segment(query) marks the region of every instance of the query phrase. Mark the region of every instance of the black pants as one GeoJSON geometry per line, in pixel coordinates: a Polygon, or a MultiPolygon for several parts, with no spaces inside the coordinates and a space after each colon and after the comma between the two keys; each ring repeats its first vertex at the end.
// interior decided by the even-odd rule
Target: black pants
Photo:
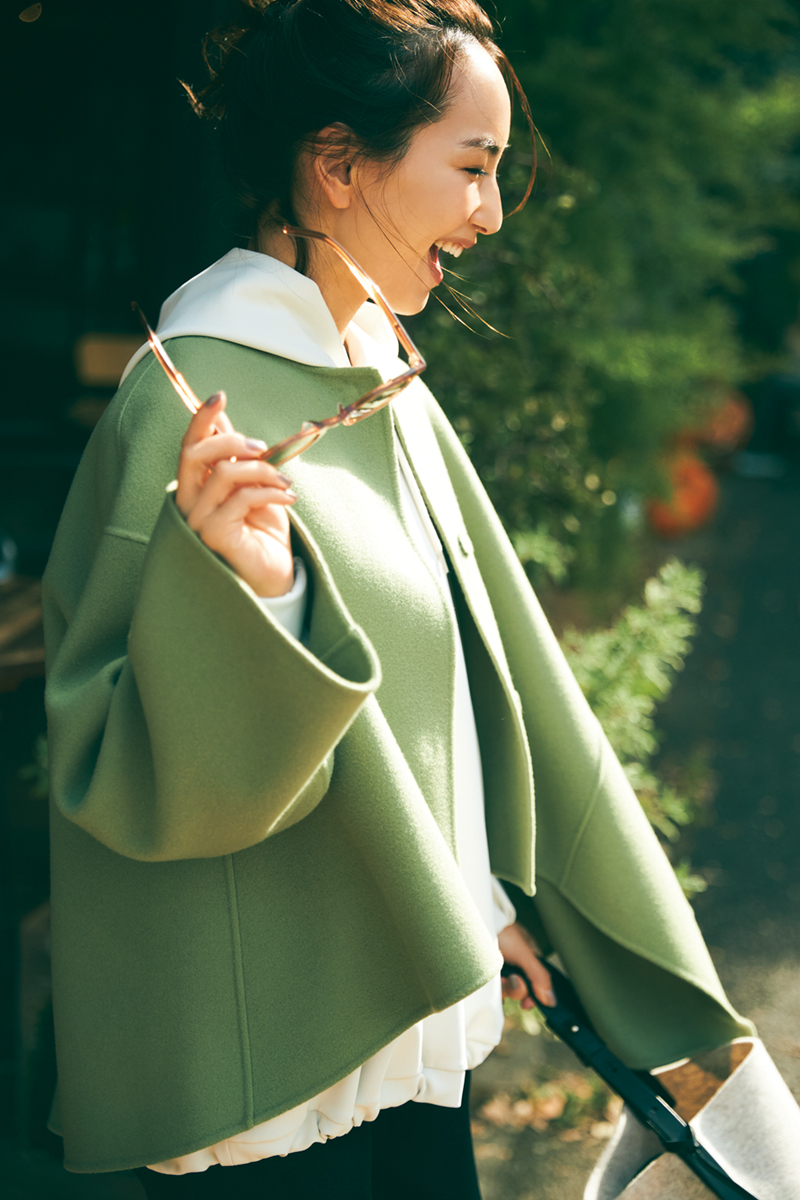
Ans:
{"type": "Polygon", "coordinates": [[[143,1168],[136,1172],[149,1200],[481,1200],[470,1132],[468,1101],[470,1076],[467,1072],[462,1105],[456,1110],[412,1101],[396,1108],[382,1110],[374,1122],[366,1122],[347,1134],[296,1153],[233,1167],[215,1166],[203,1172],[171,1177],[143,1168]]]}

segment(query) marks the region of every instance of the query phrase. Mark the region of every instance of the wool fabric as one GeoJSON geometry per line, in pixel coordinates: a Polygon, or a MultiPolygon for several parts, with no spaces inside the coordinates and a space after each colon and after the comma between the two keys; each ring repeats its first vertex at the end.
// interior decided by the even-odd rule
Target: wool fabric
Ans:
{"type": "MultiPolygon", "coordinates": [[[[693,915],[622,771],[570,672],[504,532],[454,432],[421,381],[370,420],[331,434],[291,466],[298,501],[291,514],[295,552],[305,562],[311,594],[307,646],[288,635],[237,576],[190,531],[166,488],[173,476],[187,417],[151,354],[132,370],[95,431],[74,482],[44,582],[48,665],[47,703],[52,760],[53,960],[60,1113],[68,1169],[87,1172],[123,1169],[182,1156],[252,1127],[323,1091],[416,1022],[461,1000],[497,974],[500,959],[457,868],[453,804],[453,710],[456,616],[415,549],[400,505],[396,439],[400,438],[450,561],[481,749],[492,872],[510,884],[518,915],[558,950],[600,1032],[630,1065],[649,1068],[751,1033],[722,991],[693,915]]],[[[169,352],[199,395],[225,386],[234,427],[272,442],[352,401],[381,381],[374,369],[312,366],[211,337],[173,338],[169,352]]]]}

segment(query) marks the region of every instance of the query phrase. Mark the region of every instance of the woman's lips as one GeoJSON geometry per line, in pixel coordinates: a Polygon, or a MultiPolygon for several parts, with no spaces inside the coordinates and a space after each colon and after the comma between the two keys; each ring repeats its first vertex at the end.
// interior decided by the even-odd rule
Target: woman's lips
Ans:
{"type": "Polygon", "coordinates": [[[441,284],[443,280],[443,271],[439,261],[439,248],[434,243],[429,250],[428,263],[431,271],[436,281],[436,285],[441,284]]]}

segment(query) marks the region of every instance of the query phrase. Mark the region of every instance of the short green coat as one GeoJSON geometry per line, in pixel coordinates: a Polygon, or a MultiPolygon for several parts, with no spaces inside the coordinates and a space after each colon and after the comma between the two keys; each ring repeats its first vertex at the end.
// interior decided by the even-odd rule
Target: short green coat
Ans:
{"type": "MultiPolygon", "coordinates": [[[[595,718],[588,709],[484,490],[446,419],[421,382],[369,421],[331,433],[290,467],[299,499],[292,512],[295,545],[310,570],[311,618],[307,649],[264,613],[245,584],[189,530],[168,493],[188,417],[151,354],[132,371],[93,434],[68,499],[44,582],[52,791],[53,972],[61,1123],[68,1169],[85,1172],[125,1169],[184,1155],[247,1129],[323,1091],[421,1018],[451,1005],[493,977],[501,964],[454,860],[453,713],[456,635],[447,597],[417,551],[400,500],[396,439],[400,436],[449,557],[481,748],[492,871],[510,884],[520,915],[557,949],[602,1034],[630,1064],[640,1068],[675,1060],[751,1032],[724,996],[690,908],[595,718]]],[[[213,338],[177,338],[169,351],[200,396],[225,386],[235,427],[271,442],[351,401],[379,382],[373,369],[312,367],[213,338]]]]}

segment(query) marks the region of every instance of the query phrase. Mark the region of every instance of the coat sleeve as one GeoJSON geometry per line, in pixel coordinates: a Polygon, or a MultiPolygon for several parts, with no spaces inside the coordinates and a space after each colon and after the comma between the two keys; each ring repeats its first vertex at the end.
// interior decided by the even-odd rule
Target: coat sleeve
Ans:
{"type": "MultiPolygon", "coordinates": [[[[348,613],[311,537],[294,522],[295,545],[310,575],[310,627],[307,647],[296,640],[260,605],[251,590],[190,530],[164,486],[151,533],[141,512],[142,476],[123,451],[120,482],[108,483],[115,456],[108,427],[90,447],[70,497],[44,581],[48,662],[47,702],[52,801],[65,816],[115,852],[147,862],[225,855],[250,846],[306,817],[325,795],[331,778],[334,749],[366,699],[378,687],[380,671],[374,649],[348,613]],[[119,502],[127,489],[137,496],[138,509],[119,502]]],[[[151,487],[153,455],[149,455],[147,488],[151,487]]],[[[174,445],[166,471],[174,470],[174,445]]]]}

